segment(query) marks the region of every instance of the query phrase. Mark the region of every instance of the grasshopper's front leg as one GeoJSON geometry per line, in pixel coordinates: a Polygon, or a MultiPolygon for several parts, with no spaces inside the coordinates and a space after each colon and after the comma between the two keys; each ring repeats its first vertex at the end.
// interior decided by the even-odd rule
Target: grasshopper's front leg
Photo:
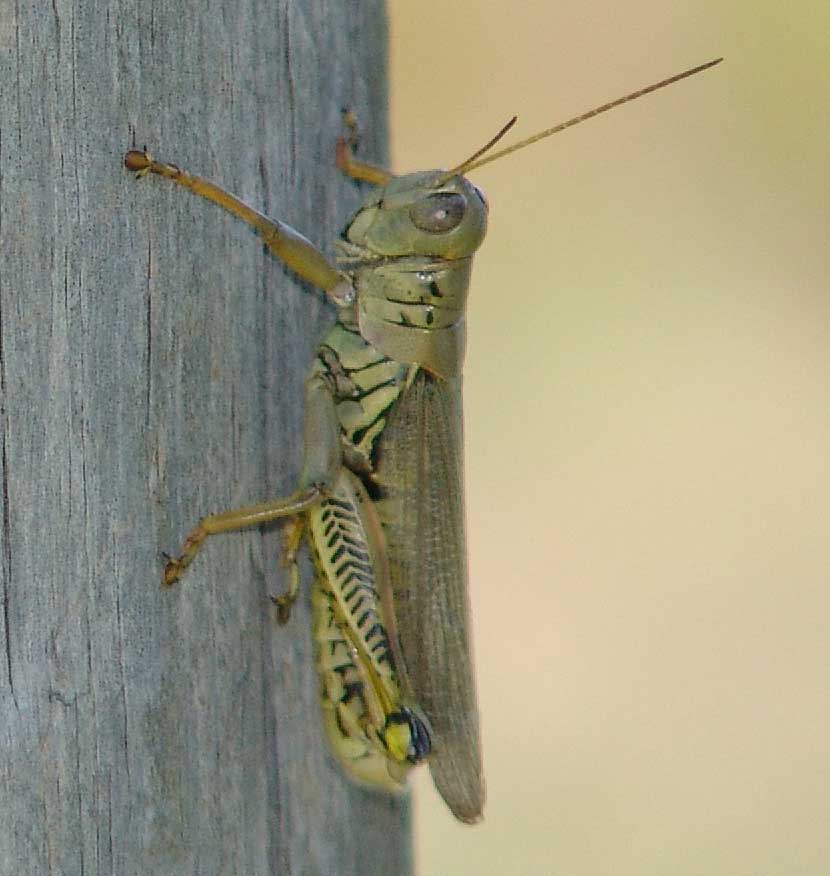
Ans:
{"type": "MultiPolygon", "coordinates": [[[[338,423],[330,387],[322,375],[314,374],[306,382],[305,429],[305,460],[299,488],[290,495],[260,504],[230,510],[203,518],[191,531],[183,543],[180,554],[166,563],[162,577],[162,585],[169,586],[175,583],[190,564],[208,536],[269,523],[282,518],[298,519],[328,496],[341,465],[341,450],[338,423]]],[[[292,569],[292,579],[286,594],[277,598],[281,621],[286,619],[296,593],[295,573],[292,569]]],[[[292,562],[301,530],[296,523],[289,532],[286,558],[292,562]]]]}
{"type": "Polygon", "coordinates": [[[174,165],[156,161],[145,151],[130,150],[124,157],[124,166],[139,178],[151,173],[164,177],[221,207],[244,221],[258,232],[271,252],[302,278],[326,292],[337,306],[349,305],[354,300],[354,289],[348,277],[336,268],[319,249],[289,225],[268,217],[243,202],[225,189],[203,178],[189,174],[174,165]]]}

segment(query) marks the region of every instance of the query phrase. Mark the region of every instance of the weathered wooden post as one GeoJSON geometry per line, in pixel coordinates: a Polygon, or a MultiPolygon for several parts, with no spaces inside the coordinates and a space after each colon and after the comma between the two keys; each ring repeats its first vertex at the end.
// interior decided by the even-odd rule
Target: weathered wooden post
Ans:
{"type": "Polygon", "coordinates": [[[162,550],[173,550],[198,515],[290,491],[301,461],[302,383],[313,347],[332,315],[323,299],[269,258],[253,233],[214,207],[153,178],[136,183],[120,164],[124,150],[136,144],[215,180],[324,245],[333,239],[361,195],[332,165],[342,106],[354,106],[366,129],[364,155],[386,159],[385,14],[382,0],[280,0],[19,4],[0,0],[0,699],[0,872],[34,876],[210,874],[407,874],[411,869],[408,805],[349,785],[325,752],[319,723],[306,600],[302,598],[287,629],[274,626],[267,594],[281,589],[278,533],[253,531],[212,541],[180,587],[163,592],[158,585],[162,550]]]}

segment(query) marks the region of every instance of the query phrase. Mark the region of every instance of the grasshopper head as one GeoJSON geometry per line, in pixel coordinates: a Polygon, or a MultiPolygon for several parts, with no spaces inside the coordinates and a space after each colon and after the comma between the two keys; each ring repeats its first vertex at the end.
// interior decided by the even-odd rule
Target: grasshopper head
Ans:
{"type": "Polygon", "coordinates": [[[487,143],[466,160],[448,171],[430,171],[394,177],[358,211],[345,233],[346,239],[380,256],[399,257],[410,255],[434,257],[450,260],[469,257],[478,249],[485,235],[487,208],[481,192],[465,178],[464,174],[614,108],[712,67],[724,60],[717,58],[595,108],[495,152],[489,151],[516,123],[515,116],[487,143]]]}
{"type": "Polygon", "coordinates": [[[424,256],[450,260],[469,257],[478,249],[484,239],[487,223],[487,204],[481,191],[461,175],[448,176],[447,172],[436,170],[409,174],[391,179],[384,187],[372,195],[354,217],[345,231],[347,241],[365,248],[379,256],[393,257],[424,256]]]}
{"type": "Polygon", "coordinates": [[[460,373],[464,348],[464,315],[472,262],[471,258],[486,234],[487,206],[482,193],[460,173],[429,171],[393,178],[368,199],[344,232],[345,240],[359,251],[366,262],[354,272],[357,320],[363,338],[394,361],[421,366],[439,377],[448,378],[460,373]]]}

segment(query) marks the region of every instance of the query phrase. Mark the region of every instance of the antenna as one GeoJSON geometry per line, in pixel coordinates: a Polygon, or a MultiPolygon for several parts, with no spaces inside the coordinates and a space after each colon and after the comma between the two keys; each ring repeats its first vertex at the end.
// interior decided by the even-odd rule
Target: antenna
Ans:
{"type": "Polygon", "coordinates": [[[451,169],[441,176],[436,185],[441,185],[449,179],[461,172],[484,154],[496,144],[516,123],[518,116],[514,115],[500,130],[494,137],[463,162],[454,168],[451,169]]]}
{"type": "Polygon", "coordinates": [[[720,63],[724,58],[717,58],[626,95],[547,129],[492,154],[481,157],[515,122],[515,118],[486,146],[441,178],[440,182],[444,182],[451,176],[466,173],[564,130],[631,101],[708,69],[720,63]]]}

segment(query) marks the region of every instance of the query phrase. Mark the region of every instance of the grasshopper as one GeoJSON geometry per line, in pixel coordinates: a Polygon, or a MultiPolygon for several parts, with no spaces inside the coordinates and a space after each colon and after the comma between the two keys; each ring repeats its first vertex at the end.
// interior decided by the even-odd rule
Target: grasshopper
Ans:
{"type": "Polygon", "coordinates": [[[354,158],[355,133],[337,140],[336,165],[350,177],[377,185],[336,242],[337,260],[333,262],[294,229],[251,208],[219,186],[133,149],[123,161],[138,176],[155,173],[221,206],[253,227],[273,254],[304,279],[325,291],[338,310],[336,323],[320,343],[305,386],[304,463],[297,490],[289,496],[203,518],[188,535],[178,556],[166,562],[162,583],[172,586],[189,566],[207,536],[286,519],[284,561],[290,572],[286,592],[275,598],[280,622],[286,622],[299,589],[297,551],[304,536],[314,559],[313,624],[324,727],[332,752],[352,779],[393,792],[403,788],[410,768],[427,759],[438,791],[458,820],[471,823],[481,819],[485,797],[470,638],[463,498],[461,374],[465,343],[465,310],[473,257],[486,235],[488,207],[482,192],[464,176],[470,171],[603,112],[713,66],[719,58],[634,92],[495,152],[489,151],[516,121],[512,119],[487,145],[452,170],[433,170],[400,176],[354,158]]]}

